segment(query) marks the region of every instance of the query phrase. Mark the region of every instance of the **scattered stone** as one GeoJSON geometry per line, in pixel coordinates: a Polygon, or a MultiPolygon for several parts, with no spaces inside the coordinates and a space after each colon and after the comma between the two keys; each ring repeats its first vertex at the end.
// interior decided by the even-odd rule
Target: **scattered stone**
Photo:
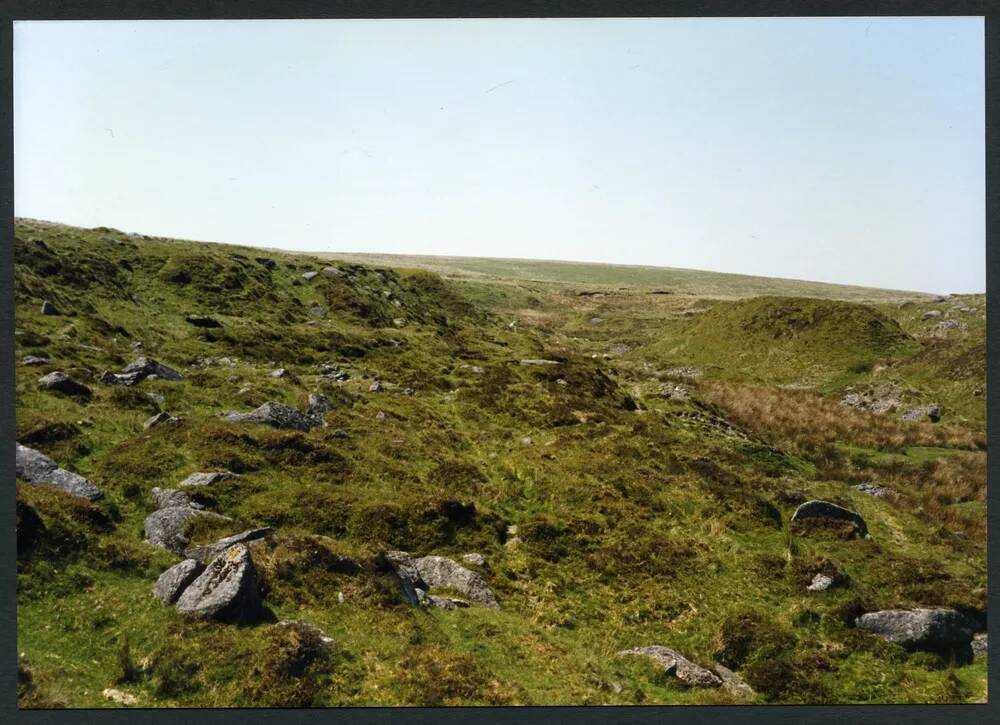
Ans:
{"type": "Polygon", "coordinates": [[[521,365],[532,366],[538,366],[557,365],[561,364],[560,361],[551,360],[545,359],[521,359],[520,362],[521,365]]]}
{"type": "Polygon", "coordinates": [[[830,588],[834,583],[834,579],[827,575],[821,573],[817,573],[810,584],[806,587],[808,591],[824,591],[830,588]]]}
{"type": "Polygon", "coordinates": [[[670,648],[657,645],[652,645],[617,652],[618,656],[645,656],[664,669],[665,673],[672,675],[688,686],[707,687],[715,688],[719,687],[724,683],[721,679],[710,671],[695,664],[670,648]]]}
{"type": "Polygon", "coordinates": [[[37,366],[50,364],[50,358],[42,357],[31,355],[26,355],[22,360],[22,364],[26,366],[37,366]]]}
{"type": "Polygon", "coordinates": [[[262,424],[281,429],[291,429],[307,431],[319,424],[316,419],[284,404],[268,401],[249,413],[237,413],[233,412],[224,414],[224,418],[232,422],[262,424]]]}
{"type": "Polygon", "coordinates": [[[321,306],[313,306],[309,308],[309,314],[315,317],[323,317],[326,313],[325,309],[321,306]]]}
{"type": "Polygon", "coordinates": [[[346,430],[342,429],[336,429],[329,434],[330,438],[337,439],[348,439],[349,435],[346,430]]]}
{"type": "Polygon", "coordinates": [[[971,314],[976,312],[978,308],[972,307],[959,307],[957,311],[967,314],[971,314]]]}
{"type": "Polygon", "coordinates": [[[940,296],[940,295],[935,297],[932,301],[937,304],[943,303],[947,301],[948,297],[946,296],[940,296]]]}
{"type": "Polygon", "coordinates": [[[293,377],[291,372],[284,368],[277,368],[270,373],[271,378],[289,378],[293,377]]]}
{"type": "Polygon", "coordinates": [[[608,353],[612,355],[620,355],[630,353],[633,347],[625,344],[618,344],[612,346],[608,349],[608,353]]]}
{"type": "Polygon", "coordinates": [[[605,321],[603,318],[599,317],[593,317],[589,319],[590,324],[601,324],[605,321]]]}
{"type": "Polygon", "coordinates": [[[795,391],[808,391],[816,389],[816,383],[794,382],[792,383],[782,384],[777,386],[779,389],[795,391]]]}
{"type": "Polygon", "coordinates": [[[698,368],[689,366],[678,366],[667,369],[664,373],[667,377],[678,378],[685,380],[697,380],[703,375],[702,370],[698,368]]]}
{"type": "Polygon", "coordinates": [[[569,384],[568,383],[565,379],[559,378],[556,380],[556,384],[562,386],[566,386],[569,384]]]}
{"type": "Polygon", "coordinates": [[[988,635],[985,633],[981,633],[974,636],[971,643],[973,654],[975,658],[986,657],[988,653],[988,635]]]}
{"type": "Polygon", "coordinates": [[[520,439],[521,444],[524,446],[529,446],[533,445],[533,438],[529,436],[525,436],[520,439]]]}
{"type": "Polygon", "coordinates": [[[924,321],[942,316],[942,312],[939,310],[931,310],[923,313],[920,320],[924,321]]]}
{"type": "Polygon", "coordinates": [[[210,316],[189,315],[185,317],[186,322],[196,327],[205,328],[221,328],[222,324],[217,320],[210,316]]]}
{"type": "Polygon", "coordinates": [[[376,421],[381,422],[385,420],[387,416],[385,412],[383,411],[378,411],[376,414],[375,419],[376,421]]]}
{"type": "Polygon", "coordinates": [[[886,388],[861,392],[848,392],[842,397],[840,404],[845,407],[849,407],[878,414],[882,414],[894,411],[901,405],[901,400],[895,391],[886,388]]]}
{"type": "Polygon", "coordinates": [[[16,443],[15,477],[33,484],[53,486],[71,495],[92,501],[100,499],[103,494],[94,484],[84,477],[61,468],[49,457],[36,450],[16,443]]]}
{"type": "Polygon", "coordinates": [[[341,270],[334,266],[327,266],[322,269],[323,272],[330,274],[339,276],[341,274],[341,270]]]}
{"type": "Polygon", "coordinates": [[[891,488],[879,486],[872,483],[860,483],[851,487],[858,491],[874,497],[885,497],[889,496],[894,492],[891,488]]]}
{"type": "Polygon", "coordinates": [[[486,561],[484,556],[480,553],[470,552],[472,553],[467,553],[462,556],[462,560],[467,563],[479,566],[485,565],[486,561]]]}
{"type": "Polygon", "coordinates": [[[191,474],[178,484],[183,487],[198,486],[205,486],[233,479],[239,478],[239,475],[226,470],[221,471],[205,472],[196,472],[191,474]]]}
{"type": "Polygon", "coordinates": [[[664,383],[659,388],[659,396],[666,399],[681,402],[690,399],[691,389],[686,385],[682,384],[664,383]]]}
{"type": "Polygon", "coordinates": [[[327,377],[337,381],[345,381],[349,379],[349,374],[345,371],[328,363],[324,363],[319,366],[320,373],[325,377],[327,377]]]}
{"type": "Polygon", "coordinates": [[[936,423],[940,421],[942,414],[942,410],[940,406],[936,405],[927,405],[909,410],[900,417],[901,421],[912,422],[919,421],[926,417],[932,422],[936,423]]]}
{"type": "Polygon", "coordinates": [[[40,378],[38,382],[42,389],[61,393],[72,396],[89,397],[92,391],[85,385],[77,381],[67,374],[61,371],[55,371],[40,378]]]}
{"type": "Polygon", "coordinates": [[[164,411],[162,411],[143,422],[143,429],[149,429],[163,424],[179,422],[180,419],[164,411]]]}
{"type": "Polygon", "coordinates": [[[956,319],[947,319],[940,322],[936,325],[936,329],[964,329],[967,327],[966,323],[956,319]]]}
{"type": "Polygon", "coordinates": [[[494,594],[481,575],[462,566],[453,560],[438,556],[426,556],[412,561],[422,580],[431,587],[446,587],[460,592],[474,602],[492,608],[500,608],[494,594]]]}
{"type": "Polygon", "coordinates": [[[918,608],[910,610],[885,610],[863,614],[854,621],[859,629],[876,634],[909,650],[920,650],[953,652],[967,660],[971,660],[973,654],[971,645],[974,627],[967,617],[951,608],[918,608]]]}
{"type": "MultiPolygon", "coordinates": [[[[495,596],[481,575],[462,566],[453,560],[438,556],[427,556],[413,559],[407,552],[394,551],[383,554],[378,560],[383,567],[387,565],[398,576],[403,594],[411,604],[416,605],[424,600],[427,590],[434,587],[451,589],[462,593],[472,602],[491,608],[500,608],[495,596]]],[[[455,606],[461,606],[461,600],[454,600],[455,606]]]]}
{"type": "Polygon", "coordinates": [[[173,381],[180,380],[183,376],[175,370],[153,359],[146,357],[139,357],[125,368],[122,373],[113,373],[107,370],[100,376],[100,381],[106,384],[130,386],[147,379],[161,379],[173,381]]]}
{"type": "Polygon", "coordinates": [[[333,403],[322,394],[313,393],[308,396],[308,413],[313,416],[322,415],[334,408],[333,403]]]}
{"type": "Polygon", "coordinates": [[[184,532],[188,522],[192,518],[201,516],[222,520],[229,520],[228,518],[215,513],[196,508],[190,505],[171,505],[157,510],[148,515],[144,522],[145,540],[149,543],[162,547],[173,553],[180,555],[190,542],[184,532]]]}
{"type": "Polygon", "coordinates": [[[41,314],[51,316],[56,316],[61,314],[55,306],[50,302],[46,301],[41,304],[41,314]]]}
{"type": "Polygon", "coordinates": [[[752,688],[736,673],[721,664],[715,664],[715,671],[722,681],[722,688],[726,690],[729,694],[742,699],[749,700],[753,698],[755,694],[752,688]]]}
{"type": "Polygon", "coordinates": [[[406,396],[411,397],[415,395],[415,391],[411,388],[405,388],[400,394],[404,396],[406,396]]]}
{"type": "Polygon", "coordinates": [[[311,281],[313,279],[318,276],[319,273],[315,271],[309,271],[302,274],[301,277],[307,281],[311,281]]]}
{"type": "Polygon", "coordinates": [[[337,596],[338,604],[344,604],[346,600],[343,592],[339,591],[337,596]]]}
{"type": "Polygon", "coordinates": [[[273,529],[269,527],[263,527],[255,529],[247,530],[219,540],[214,543],[188,550],[185,555],[190,558],[206,563],[218,556],[235,544],[247,544],[267,538],[273,534],[273,529]]]}
{"type": "Polygon", "coordinates": [[[384,389],[380,381],[374,381],[369,387],[369,392],[373,393],[380,392],[384,389]]]}
{"type": "Polygon", "coordinates": [[[262,606],[255,569],[248,547],[237,543],[215,558],[206,568],[182,593],[176,603],[177,611],[189,615],[226,621],[248,622],[257,619],[261,615],[262,606]]]}
{"type": "Polygon", "coordinates": [[[799,505],[791,517],[791,521],[799,521],[809,518],[818,518],[847,521],[853,523],[861,535],[867,537],[868,533],[866,522],[860,514],[830,502],[819,500],[812,500],[799,505]]]}
{"type": "Polygon", "coordinates": [[[205,565],[194,559],[186,559],[164,571],[157,580],[152,590],[153,596],[164,604],[171,605],[175,603],[182,593],[205,569],[205,565]]]}
{"type": "Polygon", "coordinates": [[[102,695],[107,699],[116,703],[126,706],[133,706],[138,704],[138,700],[135,695],[112,688],[107,688],[102,691],[102,695]]]}
{"type": "Polygon", "coordinates": [[[454,610],[460,608],[467,608],[471,605],[468,601],[461,599],[427,594],[422,600],[424,604],[430,607],[442,608],[449,610],[454,610]]]}

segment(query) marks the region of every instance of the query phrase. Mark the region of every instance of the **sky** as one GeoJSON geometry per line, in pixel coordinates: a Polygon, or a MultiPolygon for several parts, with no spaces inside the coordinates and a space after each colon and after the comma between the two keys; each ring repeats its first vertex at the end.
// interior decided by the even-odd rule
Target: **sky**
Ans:
{"type": "Polygon", "coordinates": [[[164,236],[313,251],[541,258],[679,267],[945,293],[985,291],[984,24],[982,18],[159,21],[16,22],[14,36],[15,214],[22,216],[164,236]]]}

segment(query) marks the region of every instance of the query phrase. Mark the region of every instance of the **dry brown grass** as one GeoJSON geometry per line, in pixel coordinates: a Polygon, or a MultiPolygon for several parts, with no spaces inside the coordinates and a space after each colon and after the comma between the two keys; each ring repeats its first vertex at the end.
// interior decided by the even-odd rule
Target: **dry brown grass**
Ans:
{"type": "Polygon", "coordinates": [[[776,445],[803,453],[814,452],[834,443],[891,452],[901,452],[912,446],[932,446],[976,450],[982,442],[981,438],[959,428],[919,422],[903,422],[887,416],[874,414],[842,406],[837,402],[808,391],[790,391],[761,386],[752,386],[721,383],[709,383],[701,385],[701,395],[708,402],[724,410],[731,421],[776,445]]]}

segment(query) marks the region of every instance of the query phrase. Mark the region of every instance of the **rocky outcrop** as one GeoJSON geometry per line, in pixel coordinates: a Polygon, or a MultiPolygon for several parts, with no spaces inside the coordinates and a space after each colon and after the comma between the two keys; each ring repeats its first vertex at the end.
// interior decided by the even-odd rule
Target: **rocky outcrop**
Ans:
{"type": "Polygon", "coordinates": [[[721,679],[709,670],[695,664],[671,648],[658,645],[645,646],[617,652],[619,657],[628,656],[640,656],[647,657],[662,668],[664,672],[675,677],[687,686],[718,688],[724,683],[721,679]]]}
{"type": "Polygon", "coordinates": [[[153,588],[153,596],[164,604],[171,605],[175,603],[185,589],[204,571],[205,567],[202,563],[193,559],[187,559],[165,570],[158,579],[153,588]]]}
{"type": "Polygon", "coordinates": [[[811,500],[800,505],[793,514],[791,518],[792,521],[802,521],[808,519],[820,519],[845,521],[853,523],[860,536],[868,537],[868,531],[866,522],[860,514],[830,502],[819,500],[811,500]]]}
{"type": "Polygon", "coordinates": [[[38,380],[39,387],[44,390],[61,393],[70,396],[89,397],[92,391],[85,385],[79,382],[64,372],[60,371],[55,371],[44,376],[38,380]]]}
{"type": "Polygon", "coordinates": [[[180,595],[176,604],[177,611],[190,616],[234,622],[250,622],[259,619],[262,613],[262,603],[255,568],[248,548],[242,544],[236,544],[215,558],[206,568],[180,595]]]}
{"type": "Polygon", "coordinates": [[[321,423],[316,418],[283,404],[270,401],[247,413],[228,413],[223,415],[225,419],[233,422],[269,425],[281,429],[291,429],[307,431],[321,423]]]}
{"type": "Polygon", "coordinates": [[[936,405],[925,405],[909,410],[903,414],[900,419],[907,422],[914,422],[926,419],[933,423],[939,422],[942,415],[942,410],[940,406],[936,405]]]}
{"type": "Polygon", "coordinates": [[[92,482],[80,475],[61,468],[52,459],[38,451],[16,443],[15,470],[16,477],[29,483],[55,487],[71,495],[93,501],[101,498],[103,494],[92,482]]]}
{"type": "Polygon", "coordinates": [[[971,644],[975,626],[966,616],[953,609],[945,608],[917,608],[909,610],[894,609],[866,613],[854,620],[857,628],[880,636],[909,650],[922,650],[952,653],[964,660],[972,659],[972,648],[971,644]]]}
{"type": "Polygon", "coordinates": [[[500,608],[495,596],[481,575],[462,566],[453,560],[438,556],[429,556],[413,558],[407,552],[387,552],[384,557],[389,563],[399,578],[404,595],[411,604],[420,604],[429,589],[436,588],[450,589],[461,593],[473,603],[492,608],[500,608]]]}

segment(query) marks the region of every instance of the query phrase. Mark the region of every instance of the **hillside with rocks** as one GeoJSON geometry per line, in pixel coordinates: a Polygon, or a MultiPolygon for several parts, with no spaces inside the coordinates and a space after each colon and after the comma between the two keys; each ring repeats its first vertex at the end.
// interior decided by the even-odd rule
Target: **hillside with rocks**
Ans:
{"type": "Polygon", "coordinates": [[[16,469],[19,705],[26,708],[72,707],[848,703],[953,703],[986,701],[986,573],[985,296],[931,295],[800,285],[727,275],[650,278],[632,287],[591,267],[575,282],[572,267],[464,263],[465,276],[342,258],[161,238],[19,218],[15,238],[16,469]]]}

